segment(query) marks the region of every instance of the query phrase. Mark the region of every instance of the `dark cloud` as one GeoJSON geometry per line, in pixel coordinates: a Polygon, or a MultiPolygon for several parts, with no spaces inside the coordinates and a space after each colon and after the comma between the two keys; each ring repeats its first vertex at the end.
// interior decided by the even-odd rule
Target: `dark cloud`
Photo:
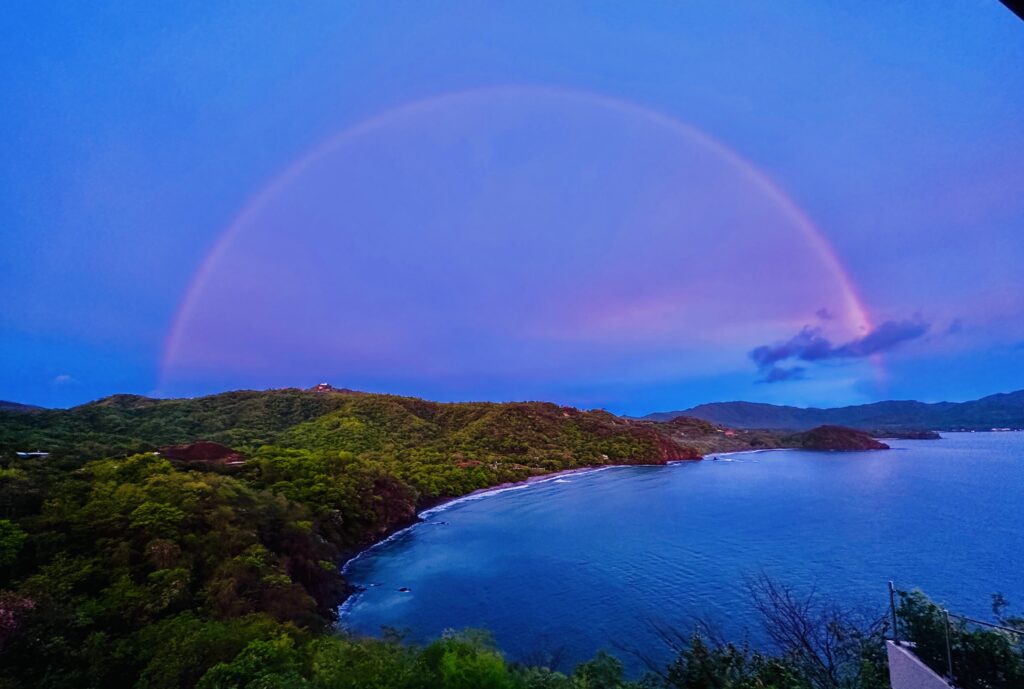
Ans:
{"type": "Polygon", "coordinates": [[[864,358],[890,350],[901,343],[921,337],[931,328],[929,323],[917,319],[884,322],[862,337],[836,345],[822,335],[822,328],[806,326],[789,340],[760,346],[750,352],[750,356],[764,375],[761,382],[776,382],[803,377],[804,369],[800,367],[787,368],[779,367],[778,363],[789,360],[812,362],[826,360],[864,358]]]}
{"type": "Polygon", "coordinates": [[[764,383],[773,383],[794,380],[801,380],[806,378],[805,373],[805,367],[796,366],[788,368],[776,366],[771,366],[764,372],[764,376],[757,382],[764,383]]]}
{"type": "Polygon", "coordinates": [[[815,315],[821,320],[827,321],[832,320],[834,316],[826,307],[822,307],[815,312],[815,315]]]}
{"type": "Polygon", "coordinates": [[[906,320],[904,321],[886,321],[863,337],[852,341],[834,349],[830,358],[861,358],[888,351],[900,343],[921,337],[928,331],[930,324],[917,320],[906,320]]]}
{"type": "Polygon", "coordinates": [[[833,344],[821,335],[821,328],[805,326],[799,333],[788,340],[770,345],[761,345],[750,352],[750,356],[759,367],[765,369],[781,361],[792,359],[811,361],[827,358],[833,350],[833,344]]]}

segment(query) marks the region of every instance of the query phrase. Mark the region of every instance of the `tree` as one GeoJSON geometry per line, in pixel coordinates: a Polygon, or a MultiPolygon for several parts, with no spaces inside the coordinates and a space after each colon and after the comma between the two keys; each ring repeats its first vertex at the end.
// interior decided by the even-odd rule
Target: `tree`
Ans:
{"type": "MultiPolygon", "coordinates": [[[[971,627],[965,620],[947,617],[946,612],[921,592],[916,591],[899,591],[900,603],[897,613],[900,622],[901,634],[915,643],[914,653],[939,674],[946,675],[951,664],[956,685],[962,689],[1009,689],[1024,686],[1024,624],[1020,634],[982,626],[971,627]]],[[[1008,602],[998,594],[994,599],[994,610],[1000,622],[1013,627],[1018,620],[1002,616],[1008,602]]]]}
{"type": "Polygon", "coordinates": [[[206,672],[197,685],[197,689],[306,689],[311,686],[301,673],[303,662],[302,654],[296,649],[294,641],[290,636],[281,635],[268,640],[256,640],[249,643],[244,650],[230,662],[216,665],[206,672]]]}
{"type": "Polygon", "coordinates": [[[6,519],[0,519],[0,567],[4,567],[11,564],[15,561],[22,546],[28,535],[16,524],[6,519]]]}
{"type": "Polygon", "coordinates": [[[887,621],[884,615],[866,617],[832,602],[823,600],[813,591],[804,596],[762,574],[747,581],[755,609],[759,612],[764,629],[784,657],[795,666],[797,673],[816,689],[843,689],[850,686],[865,689],[887,689],[889,683],[884,643],[887,621]]]}
{"type": "Polygon", "coordinates": [[[572,681],[573,687],[579,689],[621,689],[623,685],[623,665],[621,661],[605,652],[600,651],[594,658],[577,666],[573,674],[572,681]]]}

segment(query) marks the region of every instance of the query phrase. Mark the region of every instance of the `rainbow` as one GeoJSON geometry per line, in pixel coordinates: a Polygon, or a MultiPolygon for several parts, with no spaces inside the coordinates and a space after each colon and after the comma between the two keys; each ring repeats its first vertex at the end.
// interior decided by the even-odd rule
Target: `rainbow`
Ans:
{"type": "MultiPolygon", "coordinates": [[[[498,95],[554,95],[632,115],[696,141],[740,171],[790,218],[840,286],[844,305],[843,315],[846,327],[857,333],[869,332],[873,328],[869,312],[853,280],[826,236],[794,201],[771,178],[749,161],[710,135],[685,122],[648,107],[617,98],[580,90],[529,85],[481,88],[435,95],[396,106],[347,127],[300,156],[274,177],[247,201],[201,261],[178,306],[165,341],[160,366],[161,385],[181,346],[186,323],[215,267],[250,222],[259,215],[267,203],[299,176],[308,167],[336,149],[388,125],[466,100],[498,95]]],[[[876,356],[873,363],[880,369],[882,360],[876,356]]]]}

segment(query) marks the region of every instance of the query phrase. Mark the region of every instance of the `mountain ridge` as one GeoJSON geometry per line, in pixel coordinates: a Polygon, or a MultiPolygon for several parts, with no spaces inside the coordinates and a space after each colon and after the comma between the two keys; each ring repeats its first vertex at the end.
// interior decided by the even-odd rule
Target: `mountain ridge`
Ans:
{"type": "Polygon", "coordinates": [[[1005,393],[998,393],[970,401],[926,403],[914,400],[894,400],[832,408],[807,407],[738,401],[701,404],[684,410],[651,413],[641,418],[651,421],[668,421],[681,416],[688,416],[736,428],[788,430],[806,430],[823,425],[841,425],[863,430],[880,431],[932,430],[936,431],[1012,429],[1024,428],[1024,390],[1005,393]]]}

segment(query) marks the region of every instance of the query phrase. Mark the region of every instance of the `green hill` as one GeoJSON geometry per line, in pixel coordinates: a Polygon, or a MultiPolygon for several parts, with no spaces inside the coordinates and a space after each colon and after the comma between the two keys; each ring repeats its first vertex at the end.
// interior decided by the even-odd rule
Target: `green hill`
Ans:
{"type": "Polygon", "coordinates": [[[286,389],[260,392],[240,391],[189,399],[154,399],[132,395],[116,395],[66,410],[42,410],[31,413],[0,412],[0,452],[42,450],[59,460],[73,461],[154,451],[164,446],[207,440],[250,451],[269,445],[310,451],[350,453],[393,464],[424,461],[456,465],[474,462],[518,467],[516,477],[582,466],[619,462],[656,463],[695,455],[650,424],[626,420],[601,411],[585,411],[539,402],[509,403],[436,403],[414,398],[344,391],[321,392],[286,389]]]}
{"type": "Polygon", "coordinates": [[[348,589],[339,566],[360,549],[415,521],[417,510],[475,490],[561,470],[615,463],[657,463],[700,456],[655,424],[540,402],[442,404],[411,398],[325,389],[311,390],[240,391],[192,399],[160,400],[121,394],[66,410],[0,412],[0,661],[11,681],[0,678],[0,686],[189,687],[214,664],[228,661],[249,644],[275,638],[306,640],[329,631],[348,589]],[[48,456],[20,456],[26,450],[48,452],[48,456]]]}
{"type": "Polygon", "coordinates": [[[324,394],[288,389],[262,392],[250,391],[231,392],[199,398],[158,400],[135,395],[116,395],[69,409],[42,410],[31,413],[0,413],[0,450],[44,450],[60,456],[87,458],[128,454],[155,449],[163,445],[189,442],[202,439],[219,441],[229,445],[259,445],[270,441],[287,428],[322,415],[338,407],[345,399],[345,393],[324,394]]]}
{"type": "Polygon", "coordinates": [[[132,395],[117,395],[69,409],[21,413],[0,413],[0,456],[12,461],[19,450],[50,452],[44,463],[48,471],[73,470],[90,460],[158,452],[161,448],[205,441],[220,443],[250,459],[226,464],[183,460],[189,453],[170,453],[178,470],[227,471],[245,482],[313,506],[342,557],[413,521],[416,510],[483,488],[563,470],[608,464],[655,463],[700,457],[696,451],[653,424],[623,419],[602,411],[584,411],[547,403],[436,403],[414,398],[333,390],[315,391],[287,389],[261,392],[238,391],[191,399],[153,399],[132,395]]]}
{"type": "Polygon", "coordinates": [[[738,431],[688,417],[662,424],[546,403],[438,403],[412,398],[319,388],[312,390],[239,391],[191,399],[156,399],[120,394],[67,410],[0,412],[0,687],[106,687],[399,686],[620,687],[621,666],[601,655],[571,678],[530,669],[510,671],[496,653],[478,642],[446,638],[421,651],[401,643],[348,639],[336,634],[337,607],[349,593],[339,566],[356,552],[415,520],[418,509],[476,490],[564,470],[612,464],[654,464],[699,457],[701,452],[774,447],[803,442],[776,432],[738,431]],[[430,668],[457,668],[460,676],[483,662],[509,681],[498,685],[471,674],[451,685],[430,668]],[[615,682],[594,685],[588,677],[597,670],[615,682]],[[389,668],[404,675],[393,683],[381,683],[389,668]],[[253,671],[261,678],[255,685],[237,679],[253,671]],[[50,454],[25,457],[26,449],[50,454]]]}

